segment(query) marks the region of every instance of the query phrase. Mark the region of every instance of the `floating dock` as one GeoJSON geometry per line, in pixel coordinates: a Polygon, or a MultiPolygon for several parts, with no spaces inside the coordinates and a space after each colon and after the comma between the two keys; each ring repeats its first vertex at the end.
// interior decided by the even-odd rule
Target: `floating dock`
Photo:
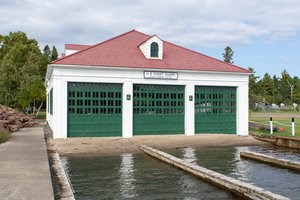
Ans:
{"type": "Polygon", "coordinates": [[[171,165],[176,167],[182,170],[190,173],[202,179],[203,180],[219,187],[233,193],[238,196],[244,199],[257,200],[288,200],[289,198],[276,194],[259,187],[241,181],[224,175],[192,163],[188,162],[166,153],[155,149],[145,145],[141,145],[139,148],[147,154],[164,162],[171,165]]]}

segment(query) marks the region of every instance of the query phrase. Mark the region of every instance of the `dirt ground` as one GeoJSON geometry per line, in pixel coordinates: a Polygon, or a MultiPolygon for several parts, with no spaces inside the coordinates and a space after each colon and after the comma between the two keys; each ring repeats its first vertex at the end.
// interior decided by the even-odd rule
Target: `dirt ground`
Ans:
{"type": "Polygon", "coordinates": [[[86,138],[78,138],[56,139],[51,141],[54,145],[60,155],[89,155],[93,154],[100,155],[110,155],[124,153],[131,153],[140,152],[139,145],[146,145],[162,150],[189,147],[197,148],[212,147],[237,146],[242,146],[265,145],[265,143],[256,140],[251,136],[239,136],[235,135],[215,134],[200,134],[195,136],[175,135],[168,135],[146,136],[136,136],[132,138],[128,139],[117,137],[86,138]]]}

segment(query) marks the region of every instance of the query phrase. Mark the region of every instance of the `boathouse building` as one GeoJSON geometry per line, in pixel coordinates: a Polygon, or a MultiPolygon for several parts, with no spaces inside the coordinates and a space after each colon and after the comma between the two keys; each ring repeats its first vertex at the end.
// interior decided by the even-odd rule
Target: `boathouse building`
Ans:
{"type": "Polygon", "coordinates": [[[84,45],[65,45],[65,55],[61,58],[48,65],[46,77],[47,99],[47,121],[53,132],[54,138],[80,137],[101,137],[118,136],[126,138],[142,135],[184,134],[188,136],[206,133],[218,133],[248,135],[248,77],[251,73],[247,70],[221,61],[163,40],[156,35],[152,36],[133,30],[92,46],[84,45]]]}

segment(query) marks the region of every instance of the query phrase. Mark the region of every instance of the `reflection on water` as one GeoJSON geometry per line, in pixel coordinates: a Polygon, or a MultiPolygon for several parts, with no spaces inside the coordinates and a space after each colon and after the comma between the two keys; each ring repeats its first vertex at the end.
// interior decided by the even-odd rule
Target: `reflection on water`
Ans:
{"type": "Polygon", "coordinates": [[[197,162],[196,153],[195,154],[196,150],[193,148],[183,148],[183,160],[193,163],[197,162]]]}
{"type": "MultiPolygon", "coordinates": [[[[70,178],[76,192],[75,195],[76,199],[134,199],[138,200],[167,199],[182,199],[186,200],[201,199],[238,199],[231,194],[221,190],[193,176],[150,157],[144,154],[122,154],[118,156],[92,157],[66,157],[62,158],[63,164],[70,178]]],[[[255,185],[293,199],[300,199],[300,174],[296,172],[271,166],[253,161],[244,159],[240,159],[240,151],[248,150],[299,161],[299,151],[291,151],[273,148],[257,147],[228,147],[224,148],[205,148],[201,149],[185,148],[167,152],[190,162],[191,162],[226,175],[255,185]]]]}
{"type": "Polygon", "coordinates": [[[250,172],[250,169],[246,162],[240,162],[240,152],[243,151],[249,151],[249,147],[239,147],[237,148],[233,148],[235,149],[234,156],[235,161],[238,161],[233,163],[234,166],[233,167],[234,170],[231,173],[232,177],[234,177],[242,181],[246,182],[250,182],[249,176],[250,172]]]}
{"type": "MultiPolygon", "coordinates": [[[[184,174],[178,181],[178,185],[180,185],[181,189],[183,194],[196,194],[197,192],[197,183],[199,180],[193,178],[193,180],[188,174],[184,174]]],[[[193,163],[196,162],[195,149],[191,148],[184,148],[183,151],[183,160],[193,163]]],[[[186,197],[183,199],[190,200],[194,198],[186,197]]],[[[196,197],[195,199],[197,199],[196,197]]]]}
{"type": "Polygon", "coordinates": [[[121,160],[120,171],[120,192],[123,199],[131,198],[136,196],[135,188],[135,184],[134,171],[133,155],[128,153],[129,154],[121,154],[122,162],[121,160]]]}
{"type": "Polygon", "coordinates": [[[144,154],[123,154],[120,156],[93,157],[65,157],[66,168],[76,193],[75,196],[76,200],[86,199],[90,200],[95,199],[131,199],[136,200],[177,199],[181,200],[222,199],[220,200],[237,199],[233,195],[207,183],[203,182],[197,178],[191,175],[163,163],[144,154]]]}
{"type": "MultiPolygon", "coordinates": [[[[293,171],[276,167],[250,160],[240,158],[240,151],[254,151],[277,157],[299,161],[300,156],[300,152],[295,150],[291,151],[287,149],[279,149],[272,147],[265,148],[261,147],[227,147],[225,148],[214,148],[196,149],[195,153],[197,162],[199,165],[226,175],[252,184],[278,194],[294,199],[300,199],[300,173],[293,171]]],[[[182,150],[172,153],[175,155],[185,160],[185,149],[180,149],[182,150]]]]}

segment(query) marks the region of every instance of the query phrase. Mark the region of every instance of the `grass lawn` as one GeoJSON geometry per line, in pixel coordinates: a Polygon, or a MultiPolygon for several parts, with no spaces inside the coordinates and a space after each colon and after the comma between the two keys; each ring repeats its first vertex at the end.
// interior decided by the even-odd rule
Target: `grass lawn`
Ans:
{"type": "MultiPolygon", "coordinates": [[[[292,127],[291,118],[273,118],[273,127],[280,127],[284,128],[284,131],[280,132],[273,132],[273,135],[286,136],[292,136],[292,127]]],[[[269,118],[264,118],[258,117],[260,118],[250,118],[249,121],[251,122],[255,122],[259,124],[268,125],[269,127],[269,118]]],[[[295,135],[296,137],[300,137],[300,119],[296,117],[295,122],[295,135]]],[[[260,130],[256,132],[258,132],[262,134],[270,134],[269,132],[265,131],[260,131],[260,130]]]]}
{"type": "Polygon", "coordinates": [[[5,131],[1,131],[0,134],[0,144],[5,142],[10,138],[11,134],[10,132],[5,131]]]}
{"type": "Polygon", "coordinates": [[[45,110],[41,110],[38,115],[37,118],[38,119],[46,119],[46,111],[45,110]]]}

